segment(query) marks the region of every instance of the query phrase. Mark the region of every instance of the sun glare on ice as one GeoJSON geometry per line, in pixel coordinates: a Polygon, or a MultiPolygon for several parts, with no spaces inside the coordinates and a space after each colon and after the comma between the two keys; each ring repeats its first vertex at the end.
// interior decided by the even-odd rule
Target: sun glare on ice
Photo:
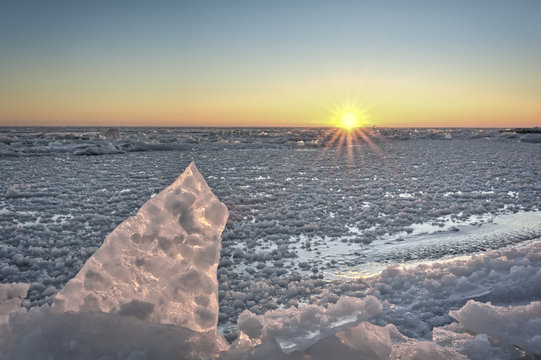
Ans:
{"type": "Polygon", "coordinates": [[[346,100],[329,107],[329,116],[327,122],[332,128],[328,130],[328,138],[325,139],[325,145],[320,156],[323,157],[328,150],[332,148],[337,159],[344,148],[347,157],[347,161],[350,166],[354,167],[355,163],[355,157],[362,157],[366,149],[365,144],[383,158],[383,154],[372,138],[379,137],[377,132],[370,126],[372,123],[369,111],[370,107],[353,100],[346,100]]]}

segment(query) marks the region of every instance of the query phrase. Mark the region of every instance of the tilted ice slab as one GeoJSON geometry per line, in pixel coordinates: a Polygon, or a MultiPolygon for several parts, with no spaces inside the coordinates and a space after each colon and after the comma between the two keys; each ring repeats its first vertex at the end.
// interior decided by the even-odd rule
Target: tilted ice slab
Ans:
{"type": "Polygon", "coordinates": [[[98,311],[121,315],[131,315],[150,322],[176,325],[200,332],[216,328],[218,317],[218,299],[217,270],[221,246],[220,238],[228,217],[228,210],[212,192],[193,162],[192,162],[179,178],[168,187],[145,203],[135,216],[128,218],[107,236],[103,244],[85,264],[80,271],[54,298],[53,308],[58,311],[77,312],[98,311]]]}

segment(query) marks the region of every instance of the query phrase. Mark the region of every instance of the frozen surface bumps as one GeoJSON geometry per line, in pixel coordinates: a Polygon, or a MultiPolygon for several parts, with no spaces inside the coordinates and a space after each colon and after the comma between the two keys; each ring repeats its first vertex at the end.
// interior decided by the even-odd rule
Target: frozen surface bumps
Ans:
{"type": "Polygon", "coordinates": [[[142,206],[136,215],[129,218],[108,235],[102,245],[84,265],[80,271],[54,298],[53,307],[60,311],[82,312],[99,310],[107,313],[132,316],[155,323],[174,324],[200,332],[216,328],[218,317],[218,288],[216,274],[221,248],[221,235],[228,217],[228,210],[212,192],[193,162],[177,180],[142,206]]]}

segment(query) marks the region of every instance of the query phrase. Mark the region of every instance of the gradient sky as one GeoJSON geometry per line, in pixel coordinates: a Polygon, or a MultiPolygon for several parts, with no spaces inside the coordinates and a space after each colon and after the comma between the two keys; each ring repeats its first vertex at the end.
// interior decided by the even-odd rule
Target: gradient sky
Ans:
{"type": "Polygon", "coordinates": [[[1,0],[0,5],[0,125],[105,125],[226,126],[313,126],[328,125],[332,114],[349,101],[367,114],[365,125],[390,126],[477,126],[488,127],[541,126],[541,1],[458,0],[396,1],[296,1],[98,1],[1,0]]]}

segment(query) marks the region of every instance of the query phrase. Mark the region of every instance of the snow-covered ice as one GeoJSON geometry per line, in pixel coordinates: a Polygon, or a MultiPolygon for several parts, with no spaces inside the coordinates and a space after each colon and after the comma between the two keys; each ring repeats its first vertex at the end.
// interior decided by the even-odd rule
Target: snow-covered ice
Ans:
{"type": "MultiPolygon", "coordinates": [[[[538,304],[541,299],[539,145],[511,132],[462,129],[412,131],[379,129],[381,154],[362,146],[355,147],[357,166],[351,169],[337,148],[328,150],[326,159],[320,157],[325,135],[319,130],[167,130],[96,131],[94,135],[79,129],[62,133],[12,133],[1,148],[7,151],[0,161],[6,171],[0,174],[4,197],[0,197],[0,283],[23,283],[16,292],[0,292],[8,309],[18,308],[0,328],[0,358],[70,358],[153,359],[157,358],[290,359],[326,359],[330,358],[405,359],[518,359],[538,356],[538,304]],[[104,237],[129,216],[149,198],[151,203],[178,174],[179,163],[183,166],[196,159],[212,188],[229,209],[230,216],[223,233],[220,265],[211,269],[218,279],[216,293],[220,303],[218,331],[188,309],[184,326],[162,314],[165,307],[153,304],[167,295],[161,290],[143,297],[134,283],[120,281],[121,301],[94,288],[99,279],[90,271],[89,289],[85,289],[87,258],[100,256],[93,271],[115,278],[101,269],[100,245],[104,237]],[[361,302],[370,299],[376,310],[367,317],[341,306],[348,299],[361,302]],[[62,312],[61,298],[78,276],[82,286],[68,298],[75,311],[62,312]],[[93,146],[104,156],[74,157],[73,153],[93,146]],[[303,322],[294,320],[311,311],[319,320],[303,322]]],[[[115,249],[134,257],[134,262],[116,262],[137,268],[137,255],[166,255],[162,248],[130,240],[125,243],[140,247],[115,249]]],[[[143,284],[154,290],[163,279],[145,277],[143,284]]],[[[110,271],[114,275],[122,279],[122,271],[110,271]]],[[[140,268],[146,274],[160,270],[140,268]]],[[[188,254],[181,261],[191,261],[188,254]]]]}
{"type": "Polygon", "coordinates": [[[470,300],[457,311],[452,308],[466,299],[491,295],[501,302],[514,300],[504,292],[522,290],[521,301],[535,297],[541,291],[541,244],[537,242],[515,249],[494,251],[467,259],[403,269],[391,266],[363,286],[365,294],[357,292],[357,297],[342,296],[325,305],[312,304],[280,310],[272,310],[258,316],[246,309],[237,320],[241,335],[230,347],[216,330],[218,312],[216,272],[219,258],[220,236],[227,218],[227,209],[213,194],[193,163],[174,183],[144,204],[135,216],[128,219],[110,234],[77,275],[56,295],[52,306],[34,307],[28,311],[18,308],[29,286],[25,284],[5,284],[0,287],[0,314],[5,317],[0,329],[1,359],[72,358],[173,359],[179,358],[222,359],[325,359],[338,356],[342,359],[455,359],[496,357],[503,359],[517,358],[519,350],[526,354],[540,354],[541,301],[509,308],[470,300]],[[438,327],[437,315],[430,319],[434,323],[433,342],[404,336],[399,330],[404,322],[416,322],[415,327],[422,327],[423,321],[416,308],[421,308],[423,313],[447,311],[458,323],[438,327]],[[201,318],[202,309],[209,316],[201,318]]]}

